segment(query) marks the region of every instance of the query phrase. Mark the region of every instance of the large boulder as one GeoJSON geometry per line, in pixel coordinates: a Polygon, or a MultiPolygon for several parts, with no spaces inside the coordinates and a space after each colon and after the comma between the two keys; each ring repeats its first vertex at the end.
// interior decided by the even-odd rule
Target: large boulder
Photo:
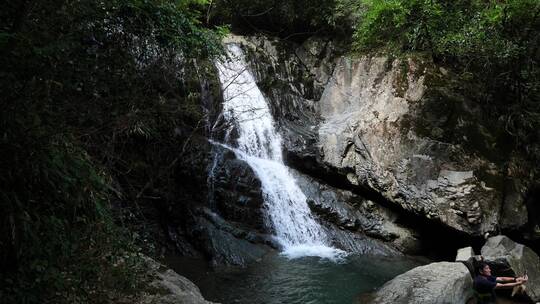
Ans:
{"type": "Polygon", "coordinates": [[[239,223],[225,220],[219,215],[207,209],[200,209],[195,211],[194,221],[188,231],[190,238],[196,247],[208,257],[213,265],[231,265],[246,266],[250,264],[261,260],[263,256],[267,254],[279,246],[276,242],[274,238],[267,234],[261,234],[239,223]]]}
{"type": "Polygon", "coordinates": [[[169,269],[150,258],[146,258],[147,265],[149,266],[149,271],[148,275],[151,279],[150,285],[152,288],[147,291],[143,291],[141,296],[136,299],[131,299],[130,302],[137,304],[176,304],[180,303],[185,304],[216,304],[218,303],[206,301],[201,294],[200,290],[194,283],[170,269],[169,269]]]}
{"type": "Polygon", "coordinates": [[[484,258],[492,267],[495,275],[503,276],[518,276],[523,275],[526,271],[529,277],[529,281],[527,284],[527,294],[533,301],[540,301],[540,258],[534,251],[526,246],[515,242],[503,235],[499,235],[488,239],[482,248],[481,253],[484,258]]]}
{"type": "Polygon", "coordinates": [[[403,274],[398,276],[381,287],[378,291],[373,294],[368,294],[361,296],[359,303],[366,304],[385,304],[389,303],[398,304],[407,304],[411,303],[420,304],[451,304],[466,303],[473,296],[472,279],[467,268],[462,263],[442,262],[438,262],[415,268],[403,274]]]}

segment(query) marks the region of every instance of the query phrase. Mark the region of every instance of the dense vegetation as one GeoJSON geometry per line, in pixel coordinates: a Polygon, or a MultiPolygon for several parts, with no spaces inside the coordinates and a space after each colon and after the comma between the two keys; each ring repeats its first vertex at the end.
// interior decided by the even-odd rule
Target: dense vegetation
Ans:
{"type": "Polygon", "coordinates": [[[466,0],[451,1],[443,0],[364,0],[360,5],[361,17],[354,35],[355,50],[362,52],[382,51],[397,54],[405,54],[413,52],[421,52],[429,54],[435,63],[445,66],[457,74],[462,80],[464,93],[483,107],[494,121],[500,121],[505,131],[513,137],[516,146],[526,150],[527,154],[535,161],[540,158],[540,133],[540,103],[539,99],[540,87],[540,2],[533,0],[512,0],[500,1],[466,0]]]}
{"type": "Polygon", "coordinates": [[[280,0],[267,1],[263,0],[218,0],[209,6],[207,18],[212,23],[231,25],[234,32],[246,34],[264,34],[292,41],[300,42],[314,35],[338,37],[343,40],[349,40],[353,30],[351,20],[352,11],[350,6],[357,6],[354,0],[298,0],[294,1],[280,0]]]}
{"type": "Polygon", "coordinates": [[[72,1],[55,0],[39,1],[9,1],[0,12],[0,93],[2,97],[0,125],[1,134],[0,221],[0,298],[2,303],[70,303],[91,302],[102,303],[135,290],[143,282],[141,278],[142,268],[132,234],[114,222],[111,203],[128,202],[133,204],[147,187],[148,181],[161,177],[163,168],[170,165],[188,135],[202,118],[198,100],[199,84],[196,79],[201,76],[204,60],[220,52],[219,38],[222,29],[207,29],[199,19],[205,1],[154,1],[150,0],[72,1]],[[178,128],[178,136],[174,136],[174,128],[178,128]]]}

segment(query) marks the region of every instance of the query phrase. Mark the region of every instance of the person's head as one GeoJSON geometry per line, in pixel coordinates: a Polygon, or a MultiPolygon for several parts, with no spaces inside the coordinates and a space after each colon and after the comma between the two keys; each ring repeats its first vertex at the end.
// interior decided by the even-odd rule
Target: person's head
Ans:
{"type": "Polygon", "coordinates": [[[485,276],[491,276],[491,271],[490,266],[486,263],[480,263],[478,267],[478,274],[485,276]]]}

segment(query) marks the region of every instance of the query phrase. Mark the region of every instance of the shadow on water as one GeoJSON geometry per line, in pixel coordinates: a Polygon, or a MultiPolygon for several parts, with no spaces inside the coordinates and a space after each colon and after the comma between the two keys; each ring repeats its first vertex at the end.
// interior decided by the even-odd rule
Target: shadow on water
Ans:
{"type": "Polygon", "coordinates": [[[353,303],[359,294],[372,291],[394,277],[424,263],[412,258],[402,256],[398,257],[364,256],[356,255],[350,256],[339,262],[333,262],[329,260],[312,257],[307,257],[291,260],[279,255],[272,255],[257,263],[246,268],[234,267],[221,267],[214,269],[210,268],[204,261],[175,257],[166,258],[167,264],[179,273],[190,279],[200,288],[202,293],[207,300],[219,302],[224,304],[235,303],[245,304],[250,303],[271,304],[286,303],[290,304],[347,303],[353,303]]]}

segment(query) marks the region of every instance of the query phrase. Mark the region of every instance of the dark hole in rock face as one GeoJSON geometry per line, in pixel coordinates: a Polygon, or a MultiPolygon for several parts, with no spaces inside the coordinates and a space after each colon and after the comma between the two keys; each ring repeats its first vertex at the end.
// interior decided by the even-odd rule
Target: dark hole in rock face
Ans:
{"type": "Polygon", "coordinates": [[[530,188],[525,198],[525,204],[527,209],[528,217],[528,221],[525,227],[525,231],[523,232],[524,244],[532,248],[536,253],[540,253],[540,185],[537,184],[530,188]]]}
{"type": "Polygon", "coordinates": [[[457,250],[464,247],[472,246],[475,252],[480,252],[480,249],[483,243],[481,238],[471,236],[448,227],[441,223],[424,219],[424,218],[413,215],[406,215],[401,218],[400,222],[406,226],[413,227],[417,232],[418,237],[421,241],[422,248],[420,254],[436,260],[455,261],[457,250]]]}
{"type": "Polygon", "coordinates": [[[527,228],[529,233],[531,233],[531,237],[535,239],[540,239],[540,185],[535,185],[526,195],[525,203],[527,208],[528,216],[528,221],[527,228]]]}
{"type": "Polygon", "coordinates": [[[503,231],[503,233],[515,241],[523,244],[534,250],[538,254],[540,254],[540,184],[536,184],[531,186],[525,195],[524,201],[527,209],[527,222],[521,230],[503,231]]]}

